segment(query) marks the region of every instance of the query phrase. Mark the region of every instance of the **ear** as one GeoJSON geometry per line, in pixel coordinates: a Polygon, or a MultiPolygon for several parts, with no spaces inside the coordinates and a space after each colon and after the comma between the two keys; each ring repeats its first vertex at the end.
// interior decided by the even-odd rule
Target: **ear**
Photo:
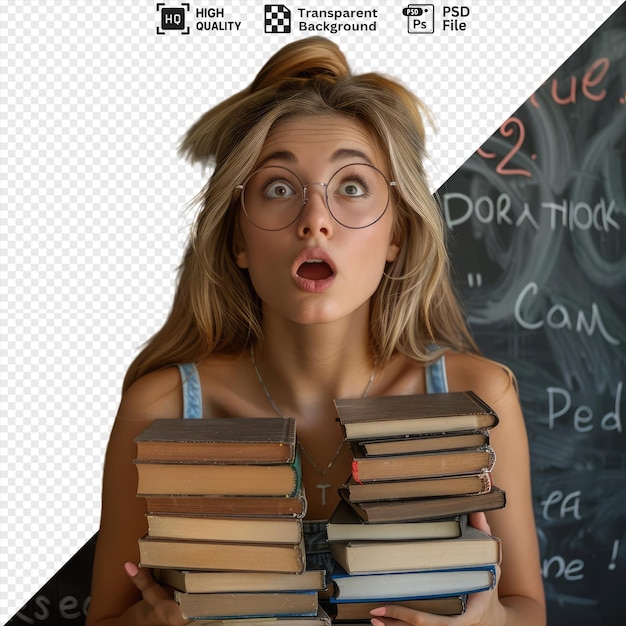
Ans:
{"type": "Polygon", "coordinates": [[[248,269],[248,260],[247,251],[244,245],[240,244],[235,250],[234,252],[236,264],[239,268],[244,269],[248,269]]]}
{"type": "Polygon", "coordinates": [[[386,256],[386,261],[391,262],[395,261],[399,255],[404,242],[405,236],[403,230],[403,221],[397,210],[394,216],[393,225],[392,225],[386,256]]]}
{"type": "Polygon", "coordinates": [[[386,262],[392,262],[396,260],[400,252],[401,246],[399,242],[397,237],[393,237],[388,246],[386,257],[386,262]]]}
{"type": "Polygon", "coordinates": [[[240,269],[248,269],[248,259],[245,239],[241,231],[239,223],[237,223],[235,229],[234,238],[232,244],[232,249],[236,264],[240,269]]]}
{"type": "Polygon", "coordinates": [[[402,247],[402,238],[400,234],[400,228],[398,224],[396,224],[393,229],[387,248],[387,255],[385,258],[386,261],[390,263],[396,260],[399,254],[402,247]]]}

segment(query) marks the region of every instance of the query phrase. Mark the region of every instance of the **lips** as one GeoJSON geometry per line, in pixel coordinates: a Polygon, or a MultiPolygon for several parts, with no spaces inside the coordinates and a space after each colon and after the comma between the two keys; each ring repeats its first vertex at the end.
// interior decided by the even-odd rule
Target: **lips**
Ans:
{"type": "Polygon", "coordinates": [[[299,277],[311,280],[323,280],[329,278],[333,273],[332,268],[324,261],[320,259],[312,259],[301,264],[297,271],[299,277]]]}
{"type": "Polygon", "coordinates": [[[335,267],[333,262],[329,255],[321,248],[309,248],[301,252],[294,261],[292,268],[292,274],[295,282],[302,289],[309,292],[321,292],[329,288],[334,280],[336,273],[335,267]]]}

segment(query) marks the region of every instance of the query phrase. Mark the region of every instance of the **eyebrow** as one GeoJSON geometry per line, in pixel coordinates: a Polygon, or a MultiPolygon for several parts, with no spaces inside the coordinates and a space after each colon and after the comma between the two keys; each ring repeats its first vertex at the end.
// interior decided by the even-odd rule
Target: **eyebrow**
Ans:
{"type": "Polygon", "coordinates": [[[257,167],[261,167],[265,165],[268,161],[282,161],[295,164],[298,163],[298,159],[292,152],[288,151],[276,151],[271,153],[261,160],[257,165],[257,167]]]}
{"type": "MultiPolygon", "coordinates": [[[[331,162],[335,162],[350,159],[357,159],[360,161],[373,165],[371,158],[365,153],[357,149],[345,148],[340,148],[333,153],[330,158],[331,162]]],[[[261,167],[265,165],[270,161],[281,161],[293,164],[298,164],[298,159],[295,154],[289,151],[276,151],[269,154],[258,163],[257,167],[261,167]]]]}
{"type": "Polygon", "coordinates": [[[350,159],[355,158],[368,163],[368,164],[373,165],[372,161],[367,154],[359,150],[353,149],[348,149],[344,148],[336,150],[331,157],[331,161],[335,162],[346,159],[350,159]]]}

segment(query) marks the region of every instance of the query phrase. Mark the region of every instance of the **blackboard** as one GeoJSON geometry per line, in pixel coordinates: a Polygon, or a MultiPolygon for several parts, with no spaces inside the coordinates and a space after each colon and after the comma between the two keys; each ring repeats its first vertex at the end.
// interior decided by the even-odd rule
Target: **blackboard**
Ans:
{"type": "Polygon", "coordinates": [[[549,607],[549,626],[623,625],[626,613],[622,597],[626,588],[626,436],[623,423],[626,358],[626,5],[622,5],[485,143],[438,191],[450,231],[450,245],[456,285],[463,299],[475,338],[484,354],[509,365],[517,377],[530,440],[535,515],[539,533],[544,581],[549,607]]]}
{"type": "Polygon", "coordinates": [[[83,626],[89,607],[93,560],[97,535],[93,535],[83,546],[26,604],[8,621],[6,626],[21,626],[37,624],[48,625],[64,624],[68,626],[83,626]]]}
{"type": "MultiPolygon", "coordinates": [[[[623,626],[625,610],[620,601],[626,587],[626,438],[622,423],[626,360],[626,4],[619,8],[438,191],[450,232],[450,248],[457,287],[467,309],[472,330],[484,354],[510,365],[517,377],[530,440],[535,512],[540,538],[543,572],[549,608],[549,626],[623,626]]],[[[88,604],[95,536],[7,623],[13,626],[32,624],[83,623],[88,604]]]]}

